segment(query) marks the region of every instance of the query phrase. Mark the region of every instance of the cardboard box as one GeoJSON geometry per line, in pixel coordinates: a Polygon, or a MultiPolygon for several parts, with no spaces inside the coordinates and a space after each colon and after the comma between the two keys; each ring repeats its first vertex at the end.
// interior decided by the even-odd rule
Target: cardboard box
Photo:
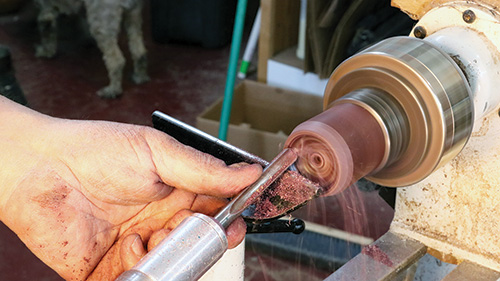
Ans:
{"type": "MultiPolygon", "coordinates": [[[[322,97],[291,91],[248,80],[246,80],[237,86],[234,93],[230,124],[228,130],[228,142],[238,147],[269,161],[273,159],[282,149],[288,135],[298,124],[322,112],[322,97]]],[[[222,104],[222,98],[197,117],[197,128],[214,136],[218,135],[219,126],[222,104]]]]}
{"type": "Polygon", "coordinates": [[[320,79],[317,73],[309,72],[304,72],[303,67],[304,61],[297,58],[295,54],[296,46],[289,48],[268,60],[267,73],[267,84],[271,86],[281,87],[287,89],[312,94],[322,97],[329,79],[320,79]]]}

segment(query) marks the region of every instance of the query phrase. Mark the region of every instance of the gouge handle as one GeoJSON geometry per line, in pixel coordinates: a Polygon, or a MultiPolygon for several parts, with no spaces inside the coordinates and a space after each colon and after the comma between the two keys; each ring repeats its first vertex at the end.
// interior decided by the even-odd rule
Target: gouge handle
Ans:
{"type": "Polygon", "coordinates": [[[225,231],[219,223],[211,217],[197,213],[182,221],[166,238],[144,257],[130,270],[125,272],[116,279],[116,281],[187,281],[198,280],[211,266],[217,262],[227,249],[228,245],[227,237],[225,231]]]}

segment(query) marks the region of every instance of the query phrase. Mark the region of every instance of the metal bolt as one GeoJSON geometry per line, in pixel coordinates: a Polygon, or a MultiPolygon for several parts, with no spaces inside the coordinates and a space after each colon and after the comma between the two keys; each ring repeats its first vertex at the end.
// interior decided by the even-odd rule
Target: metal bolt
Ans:
{"type": "Polygon", "coordinates": [[[471,10],[467,10],[463,12],[463,19],[465,22],[470,24],[474,22],[476,18],[476,17],[475,13],[471,10]]]}
{"type": "Polygon", "coordinates": [[[421,26],[417,26],[417,28],[416,26],[413,33],[416,38],[420,38],[421,39],[425,38],[427,34],[426,35],[426,31],[425,28],[421,26]]]}

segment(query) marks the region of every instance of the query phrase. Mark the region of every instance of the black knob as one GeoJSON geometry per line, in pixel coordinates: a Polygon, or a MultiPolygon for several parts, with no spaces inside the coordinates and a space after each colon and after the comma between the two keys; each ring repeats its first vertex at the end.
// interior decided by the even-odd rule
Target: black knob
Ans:
{"type": "Polygon", "coordinates": [[[247,233],[271,233],[286,232],[290,232],[296,234],[302,233],[305,229],[305,223],[303,220],[296,218],[289,220],[275,220],[261,223],[247,222],[247,233]]]}

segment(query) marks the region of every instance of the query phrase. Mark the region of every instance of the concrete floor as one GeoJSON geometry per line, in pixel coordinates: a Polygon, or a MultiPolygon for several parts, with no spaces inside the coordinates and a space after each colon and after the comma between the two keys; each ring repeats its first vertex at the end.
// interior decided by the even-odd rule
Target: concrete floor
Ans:
{"type": "Polygon", "coordinates": [[[16,16],[4,16],[1,20],[0,43],[10,47],[18,80],[24,91],[30,107],[43,113],[58,117],[78,119],[99,119],[147,125],[151,124],[150,114],[155,110],[161,110],[187,123],[194,124],[195,118],[202,110],[223,94],[229,51],[228,47],[217,49],[203,49],[197,46],[171,44],[167,45],[155,44],[150,38],[150,33],[147,28],[149,22],[145,18],[144,31],[146,47],[148,49],[150,82],[142,85],[135,85],[128,79],[131,74],[131,63],[124,35],[120,41],[122,50],[127,57],[127,62],[124,74],[124,95],[118,99],[104,100],[96,96],[94,92],[108,84],[107,73],[99,51],[90,37],[80,35],[81,30],[74,27],[61,27],[58,55],[52,59],[35,58],[34,53],[34,46],[38,41],[34,11],[28,8],[16,16]]]}
{"type": "MultiPolygon", "coordinates": [[[[103,100],[96,96],[95,92],[108,83],[107,74],[98,49],[90,38],[80,35],[69,27],[63,29],[57,57],[53,59],[42,59],[34,57],[34,46],[38,40],[34,11],[29,5],[17,14],[0,16],[0,43],[10,47],[17,78],[24,92],[30,107],[43,113],[62,118],[102,120],[106,120],[146,125],[151,125],[151,113],[157,109],[194,126],[196,117],[208,106],[223,95],[229,52],[229,46],[217,49],[205,49],[195,46],[173,44],[161,45],[152,41],[149,30],[149,12],[147,4],[144,13],[146,46],[148,50],[150,82],[143,85],[135,85],[126,78],[123,85],[124,93],[122,97],[112,100],[103,100]]],[[[54,281],[62,279],[31,254],[10,230],[0,223],[0,280],[31,280],[54,281]]],[[[320,280],[329,274],[315,269],[256,253],[249,249],[247,253],[247,281],[312,280],[320,280]]],[[[377,212],[364,212],[364,222],[371,222],[367,232],[361,234],[376,238],[386,231],[393,212],[378,199],[372,195],[367,195],[366,207],[377,212]]],[[[324,224],[339,227],[338,198],[319,199],[302,211],[303,216],[324,224]]],[[[128,78],[131,72],[130,62],[128,59],[124,77],[128,78]]],[[[125,42],[122,37],[121,43],[128,58],[128,52],[125,42]]]]}

